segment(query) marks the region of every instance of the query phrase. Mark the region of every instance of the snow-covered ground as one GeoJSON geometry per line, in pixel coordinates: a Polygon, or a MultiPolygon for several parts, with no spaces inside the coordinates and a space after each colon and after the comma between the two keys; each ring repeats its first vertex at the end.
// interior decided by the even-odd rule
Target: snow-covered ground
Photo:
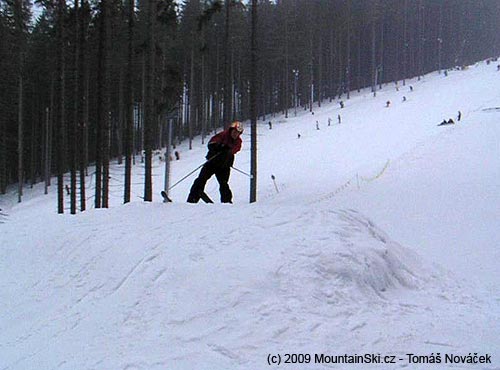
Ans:
{"type": "MultiPolygon", "coordinates": [[[[500,269],[500,74],[494,64],[480,63],[462,71],[450,71],[448,77],[433,72],[419,81],[407,80],[406,86],[387,85],[374,97],[367,91],[353,93],[342,110],[336,102],[305,112],[272,118],[259,123],[258,203],[248,204],[249,179],[233,170],[230,183],[234,194],[235,205],[184,204],[194,175],[170,192],[176,202],[164,205],[157,195],[163,184],[163,161],[155,160],[155,202],[142,203],[141,165],[134,167],[134,202],[120,205],[122,168],[116,164],[112,170],[111,209],[89,210],[75,216],[56,214],[55,187],[45,196],[41,185],[27,190],[22,204],[17,205],[14,192],[0,198],[0,208],[9,216],[0,216],[0,330],[0,369],[280,369],[440,369],[445,368],[500,369],[500,269]],[[374,355],[375,360],[395,361],[390,364],[319,364],[320,356],[374,355]],[[491,363],[475,364],[444,363],[446,354],[457,356],[491,355],[491,363]],[[455,118],[460,109],[463,119],[455,125],[437,126],[444,118],[455,118]],[[441,359],[441,364],[416,363],[416,356],[428,356],[419,362],[441,359]],[[304,363],[286,364],[287,354],[303,354],[289,357],[304,363]],[[267,362],[281,358],[281,364],[269,366],[267,362]],[[270,175],[275,176],[278,193],[270,175]]],[[[181,160],[172,163],[172,180],[176,181],[202,162],[206,151],[199,141],[191,152],[180,146],[181,160]]],[[[235,167],[249,172],[249,129],[245,132],[244,149],[236,158],[235,167]]],[[[218,185],[214,178],[207,184],[207,193],[218,200],[218,185]]]]}

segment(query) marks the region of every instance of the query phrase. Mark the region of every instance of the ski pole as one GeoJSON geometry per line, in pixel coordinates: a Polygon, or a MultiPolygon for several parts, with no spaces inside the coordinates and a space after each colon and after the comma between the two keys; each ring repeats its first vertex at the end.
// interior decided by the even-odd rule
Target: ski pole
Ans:
{"type": "Polygon", "coordinates": [[[271,177],[272,179],[277,193],[279,193],[279,191],[276,183],[276,179],[274,175],[271,175],[271,177]]]}
{"type": "Polygon", "coordinates": [[[195,172],[209,162],[219,155],[221,153],[217,153],[206,161],[197,167],[182,178],[179,180],[174,184],[168,188],[168,192],[170,190],[177,185],[193,174],[195,172]]]}
{"type": "Polygon", "coordinates": [[[252,179],[253,177],[253,175],[247,173],[233,166],[230,167],[232,168],[238,172],[242,173],[243,174],[252,179]]]}

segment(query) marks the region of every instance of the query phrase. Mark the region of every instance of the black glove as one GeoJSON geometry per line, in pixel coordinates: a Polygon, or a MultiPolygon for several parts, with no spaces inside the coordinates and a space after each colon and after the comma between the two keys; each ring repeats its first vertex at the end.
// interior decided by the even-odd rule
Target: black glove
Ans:
{"type": "Polygon", "coordinates": [[[218,156],[222,153],[224,152],[224,145],[220,143],[209,143],[208,146],[207,145],[209,151],[208,152],[206,156],[206,159],[210,159],[216,156],[218,156]]]}
{"type": "Polygon", "coordinates": [[[214,142],[213,143],[209,143],[207,146],[209,150],[210,151],[217,152],[219,151],[222,144],[214,142]]]}
{"type": "Polygon", "coordinates": [[[218,153],[222,153],[227,151],[231,149],[226,145],[221,143],[211,143],[207,145],[210,152],[211,151],[218,153]]]}

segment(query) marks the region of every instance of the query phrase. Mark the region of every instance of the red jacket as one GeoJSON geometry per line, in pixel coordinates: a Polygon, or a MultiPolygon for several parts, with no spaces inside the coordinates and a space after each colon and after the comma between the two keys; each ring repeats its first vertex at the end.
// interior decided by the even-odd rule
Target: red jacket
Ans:
{"type": "Polygon", "coordinates": [[[231,149],[231,153],[234,155],[235,154],[241,150],[242,142],[241,138],[239,136],[238,138],[234,140],[231,136],[230,129],[226,129],[212,137],[209,142],[208,145],[215,143],[224,145],[231,149]]]}

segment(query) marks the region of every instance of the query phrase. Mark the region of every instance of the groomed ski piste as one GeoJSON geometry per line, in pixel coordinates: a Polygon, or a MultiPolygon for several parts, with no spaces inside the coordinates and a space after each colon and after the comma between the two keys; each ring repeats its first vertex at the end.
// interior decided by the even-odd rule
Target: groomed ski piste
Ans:
{"type": "MultiPolygon", "coordinates": [[[[500,195],[500,74],[495,63],[480,62],[463,70],[450,70],[447,77],[435,71],[419,79],[384,85],[374,98],[368,89],[352,93],[342,110],[337,100],[314,108],[314,115],[304,109],[258,122],[258,203],[249,204],[249,178],[232,170],[230,185],[234,194],[234,205],[220,204],[216,179],[209,180],[206,191],[216,204],[185,204],[194,175],[174,188],[169,194],[175,202],[162,204],[164,164],[156,155],[154,165],[154,202],[141,201],[143,168],[138,161],[134,169],[133,202],[121,205],[123,168],[115,163],[111,171],[111,204],[109,209],[91,209],[77,215],[56,215],[56,179],[47,195],[43,195],[43,184],[26,190],[22,203],[18,204],[14,186],[0,202],[0,370],[37,369],[170,369],[250,370],[271,369],[500,369],[500,195]],[[396,363],[334,363],[345,360],[361,361],[357,356],[396,363]],[[437,127],[441,120],[453,118],[457,124],[437,127]],[[491,356],[488,363],[468,364],[467,360],[484,360],[491,356]]],[[[172,183],[203,162],[207,147],[197,137],[192,151],[184,144],[178,147],[182,159],[172,162],[172,183]]],[[[250,172],[250,129],[247,123],[242,152],[236,155],[235,167],[250,172]]]]}

